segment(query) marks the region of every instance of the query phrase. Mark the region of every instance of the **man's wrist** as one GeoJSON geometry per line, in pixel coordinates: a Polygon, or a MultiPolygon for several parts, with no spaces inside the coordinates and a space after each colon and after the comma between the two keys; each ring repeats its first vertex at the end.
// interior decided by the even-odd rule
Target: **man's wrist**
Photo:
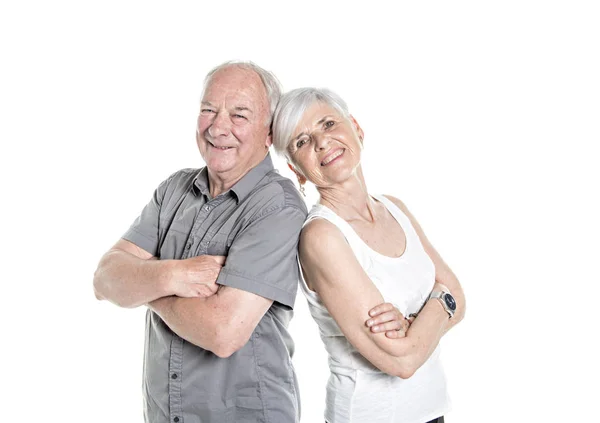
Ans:
{"type": "Polygon", "coordinates": [[[156,281],[159,294],[163,297],[170,296],[175,294],[175,283],[177,276],[176,274],[177,270],[177,260],[160,260],[156,263],[157,265],[156,281]]]}
{"type": "Polygon", "coordinates": [[[148,308],[156,313],[162,317],[165,312],[167,308],[171,306],[172,302],[176,297],[170,296],[165,296],[152,301],[147,304],[148,308]]]}

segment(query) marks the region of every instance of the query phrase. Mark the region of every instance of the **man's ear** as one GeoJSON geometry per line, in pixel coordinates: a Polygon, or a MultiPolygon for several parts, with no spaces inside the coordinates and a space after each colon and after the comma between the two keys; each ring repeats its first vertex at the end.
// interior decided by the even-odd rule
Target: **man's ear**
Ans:
{"type": "Polygon", "coordinates": [[[268,149],[272,144],[272,134],[270,131],[266,138],[265,143],[265,147],[268,149]]]}
{"type": "Polygon", "coordinates": [[[200,137],[199,130],[199,126],[200,114],[197,119],[195,135],[196,136],[196,140],[198,143],[199,139],[199,135],[200,137]]]}
{"type": "Polygon", "coordinates": [[[350,114],[350,119],[358,135],[359,139],[361,142],[362,145],[364,137],[364,132],[360,126],[355,118],[351,115],[350,114]]]}
{"type": "Polygon", "coordinates": [[[304,184],[307,180],[305,176],[302,175],[299,171],[294,168],[292,164],[288,162],[287,164],[289,168],[297,177],[300,185],[304,184]]]}

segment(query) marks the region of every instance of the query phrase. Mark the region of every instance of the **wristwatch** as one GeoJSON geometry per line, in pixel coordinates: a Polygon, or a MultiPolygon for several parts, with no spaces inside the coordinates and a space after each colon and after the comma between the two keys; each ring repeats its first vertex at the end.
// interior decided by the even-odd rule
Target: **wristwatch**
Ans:
{"type": "Polygon", "coordinates": [[[445,291],[434,291],[429,295],[429,300],[434,298],[439,300],[442,305],[449,316],[449,318],[452,318],[456,309],[456,303],[454,298],[449,292],[445,291]]]}

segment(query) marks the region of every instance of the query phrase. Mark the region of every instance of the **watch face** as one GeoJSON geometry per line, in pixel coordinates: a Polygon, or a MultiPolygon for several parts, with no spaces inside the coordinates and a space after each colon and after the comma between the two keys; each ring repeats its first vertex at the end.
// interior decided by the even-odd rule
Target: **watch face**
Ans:
{"type": "Polygon", "coordinates": [[[447,306],[450,310],[455,311],[456,309],[456,303],[452,295],[450,294],[445,294],[444,296],[444,300],[447,306]]]}

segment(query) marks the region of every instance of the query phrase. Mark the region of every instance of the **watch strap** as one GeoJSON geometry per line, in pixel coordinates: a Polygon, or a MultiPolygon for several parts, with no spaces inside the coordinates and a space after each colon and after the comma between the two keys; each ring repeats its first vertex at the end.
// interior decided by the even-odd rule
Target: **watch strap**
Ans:
{"type": "Polygon", "coordinates": [[[433,299],[438,299],[444,309],[448,314],[450,319],[454,316],[454,311],[448,308],[444,298],[444,295],[450,293],[443,291],[432,291],[430,295],[428,300],[433,299]]]}

